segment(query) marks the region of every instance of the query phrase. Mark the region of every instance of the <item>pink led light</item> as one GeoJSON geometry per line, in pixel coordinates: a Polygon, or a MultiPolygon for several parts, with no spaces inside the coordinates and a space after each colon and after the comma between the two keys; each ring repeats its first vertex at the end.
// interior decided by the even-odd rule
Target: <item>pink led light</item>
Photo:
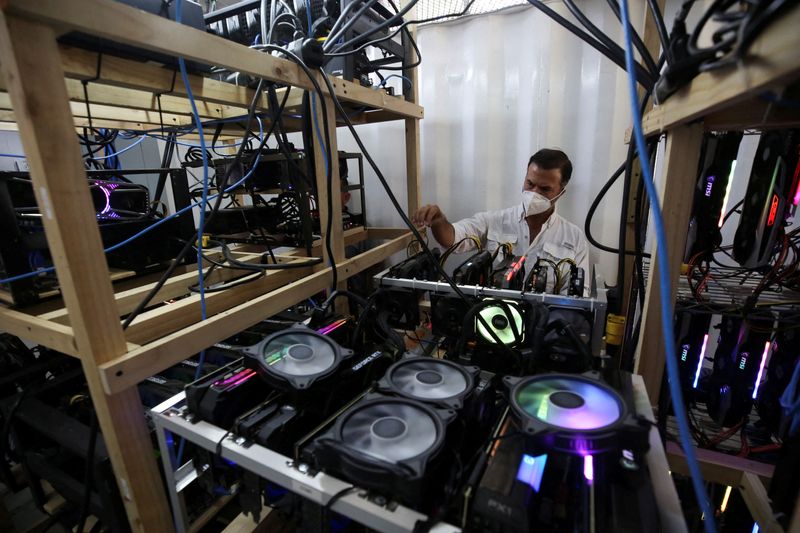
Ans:
{"type": "Polygon", "coordinates": [[[253,372],[243,377],[239,380],[233,383],[232,386],[236,386],[241,384],[247,381],[257,374],[253,372]]]}
{"type": "Polygon", "coordinates": [[[344,325],[347,321],[347,319],[341,319],[333,323],[323,327],[317,330],[317,333],[324,335],[326,335],[344,325]]]}
{"type": "Polygon", "coordinates": [[[251,369],[247,369],[230,376],[223,380],[218,381],[213,384],[215,386],[224,386],[228,385],[233,384],[238,381],[244,376],[250,376],[256,373],[251,369]]]}
{"type": "Polygon", "coordinates": [[[765,345],[761,360],[757,377],[755,383],[754,390],[752,395],[752,399],[756,399],[758,392],[766,361],[771,345],[771,341],[766,341],[765,345]]]}
{"type": "Polygon", "coordinates": [[[584,458],[584,477],[591,485],[594,479],[593,461],[593,457],[590,455],[586,455],[584,458]]]}
{"type": "Polygon", "coordinates": [[[693,384],[693,388],[697,388],[699,377],[701,371],[708,340],[709,335],[705,333],[704,337],[700,355],[697,367],[693,384]]]}

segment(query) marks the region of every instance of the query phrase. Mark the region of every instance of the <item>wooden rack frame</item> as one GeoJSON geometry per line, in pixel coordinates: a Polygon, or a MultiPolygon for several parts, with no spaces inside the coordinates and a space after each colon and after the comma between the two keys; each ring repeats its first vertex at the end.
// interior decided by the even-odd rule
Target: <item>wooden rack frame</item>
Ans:
{"type": "MultiPolygon", "coordinates": [[[[289,96],[288,106],[297,106],[303,90],[314,90],[311,82],[296,64],[109,0],[36,0],[0,0],[0,129],[19,130],[63,297],[63,306],[43,305],[24,312],[0,306],[0,329],[80,358],[133,531],[168,531],[174,529],[135,384],[206,347],[330,286],[331,268],[321,265],[306,269],[271,272],[256,282],[207,295],[208,319],[200,322],[199,298],[186,290],[198,278],[192,270],[177,270],[155,297],[157,302],[180,297],[175,303],[146,310],[123,332],[120,321],[150,289],[152,279],[126,281],[124,290],[114,291],[104,257],[75,130],[87,126],[136,130],[192,124],[191,108],[180,76],[172,69],[61,45],[57,37],[75,31],[202,63],[216,65],[296,88],[289,96]]],[[[416,102],[416,82],[405,99],[339,79],[332,79],[335,93],[345,107],[360,111],[355,123],[405,120],[408,210],[413,213],[420,201],[419,150],[419,123],[424,111],[416,102]]],[[[340,282],[404,249],[413,237],[407,230],[371,228],[345,231],[335,223],[331,236],[340,282]],[[344,245],[372,238],[385,242],[355,257],[345,259],[344,245]]],[[[244,116],[254,93],[249,89],[190,74],[190,84],[203,120],[244,116]]],[[[321,221],[327,218],[325,175],[321,147],[314,144],[321,221]]],[[[320,76],[315,74],[326,95],[332,154],[337,153],[335,106],[320,76]]],[[[341,220],[340,190],[333,187],[333,220],[341,220]]],[[[240,137],[241,126],[233,125],[224,128],[222,139],[240,137]]],[[[302,261],[300,250],[277,257],[278,262],[302,261]]],[[[255,261],[259,255],[240,249],[240,261],[255,261]]],[[[338,183],[338,157],[331,162],[334,183],[338,183]]],[[[230,276],[224,271],[212,274],[217,282],[230,276]]],[[[328,259],[324,247],[318,246],[313,253],[328,259]]],[[[269,109],[265,99],[256,106],[261,111],[269,109]]],[[[416,69],[404,73],[415,82],[416,69]]],[[[296,121],[287,120],[288,127],[299,127],[296,121]]]]}
{"type": "MultiPolygon", "coordinates": [[[[661,105],[655,107],[644,116],[643,125],[647,136],[666,135],[666,147],[661,178],[658,191],[666,227],[668,254],[667,260],[672,284],[670,301],[673,309],[692,206],[691,197],[685,192],[694,189],[699,163],[703,131],[764,129],[800,126],[800,115],[797,111],[778,107],[759,97],[761,93],[768,90],[780,93],[787,85],[800,80],[800,31],[800,6],[796,6],[773,23],[751,45],[747,58],[739,65],[701,74],[661,105]]],[[[652,257],[636,363],[636,372],[643,375],[652,405],[657,405],[665,368],[665,353],[661,323],[660,294],[658,288],[659,271],[657,256],[662,250],[655,249],[652,257]]],[[[774,519],[766,492],[757,474],[764,465],[749,461],[720,469],[719,458],[699,449],[701,466],[705,474],[713,473],[711,480],[739,487],[762,530],[781,531],[780,525],[774,519]]],[[[789,531],[800,531],[800,502],[799,500],[789,531]]],[[[668,449],[671,459],[677,456],[677,451],[668,449]]]]}

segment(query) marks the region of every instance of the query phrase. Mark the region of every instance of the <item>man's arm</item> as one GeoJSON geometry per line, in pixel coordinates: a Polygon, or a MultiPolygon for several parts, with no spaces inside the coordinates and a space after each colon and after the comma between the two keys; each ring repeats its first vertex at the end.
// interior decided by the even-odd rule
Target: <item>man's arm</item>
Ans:
{"type": "Polygon", "coordinates": [[[437,205],[426,205],[419,209],[412,217],[412,221],[415,225],[430,227],[436,241],[445,248],[451,247],[455,241],[455,229],[437,205]]]}

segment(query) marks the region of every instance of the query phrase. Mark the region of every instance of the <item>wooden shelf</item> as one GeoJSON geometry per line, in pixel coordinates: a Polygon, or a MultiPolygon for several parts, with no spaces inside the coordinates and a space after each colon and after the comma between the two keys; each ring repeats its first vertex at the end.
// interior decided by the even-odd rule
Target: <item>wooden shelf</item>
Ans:
{"type": "MultiPolygon", "coordinates": [[[[643,123],[646,135],[666,134],[666,143],[659,194],[667,238],[667,250],[655,249],[650,262],[652,269],[648,277],[635,370],[643,376],[653,406],[658,404],[664,373],[666,352],[661,323],[661,298],[658,282],[659,277],[657,255],[666,253],[671,283],[671,304],[673,310],[692,208],[691,191],[695,188],[704,131],[747,130],[795,127],[800,125],[800,113],[767,101],[760,95],[768,90],[778,94],[800,79],[800,6],[795,6],[775,21],[752,43],[747,59],[738,65],[701,74],[661,105],[654,107],[645,117],[643,123]]],[[[763,481],[769,482],[774,467],[708,450],[698,449],[697,455],[705,480],[731,486],[740,490],[750,512],[764,531],[784,531],[775,518],[763,481]]],[[[667,443],[667,451],[671,469],[677,473],[688,474],[684,453],[674,443],[667,443]]],[[[795,531],[800,520],[800,512],[796,512],[790,530],[795,531]]]]}
{"type": "MultiPolygon", "coordinates": [[[[21,0],[9,2],[6,13],[58,24],[61,32],[80,31],[172,55],[178,53],[197,62],[214,64],[304,89],[313,89],[311,82],[299,67],[290,61],[272,56],[204,32],[123,5],[102,0],[73,0],[69,11],[57,0],[30,3],[21,0]],[[146,40],[133,38],[134,35],[147,35],[146,40]]],[[[162,118],[165,126],[192,125],[191,108],[180,76],[175,69],[63,45],[58,45],[76,128],[88,126],[90,112],[94,126],[139,131],[161,127],[162,118]],[[82,80],[88,80],[89,111],[82,80]]],[[[400,97],[390,96],[384,92],[336,78],[333,82],[337,96],[349,111],[364,110],[353,118],[355,123],[371,123],[410,118],[424,118],[421,107],[400,97]]],[[[189,77],[200,117],[206,120],[228,119],[245,116],[254,93],[251,89],[197,75],[192,73],[189,77]]],[[[0,91],[0,123],[14,123],[15,119],[8,94],[0,91]]],[[[299,105],[302,91],[292,91],[287,102],[289,110],[299,105]]],[[[239,137],[242,127],[227,126],[223,134],[239,137]]],[[[287,119],[289,129],[299,129],[299,121],[287,119]]],[[[261,112],[269,110],[265,102],[256,107],[261,112]]],[[[319,74],[316,81],[327,91],[319,74]]],[[[0,89],[5,90],[5,84],[0,79],[0,89]]]]}
{"type": "MultiPolygon", "coordinates": [[[[800,74],[800,6],[796,6],[772,23],[751,45],[747,58],[742,64],[702,73],[660,105],[654,107],[642,120],[646,136],[664,132],[670,128],[704,118],[713,114],[715,123],[727,125],[727,129],[744,129],[761,126],[763,122],[759,109],[766,107],[764,102],[757,102],[757,107],[753,108],[753,98],[763,91],[779,89],[797,79],[800,74]]],[[[779,127],[781,118],[777,117],[778,124],[769,127],[779,127]]]]}
{"type": "MultiPolygon", "coordinates": [[[[102,248],[75,131],[86,126],[142,131],[165,126],[192,126],[191,105],[180,75],[171,67],[107,55],[58,43],[59,36],[75,31],[202,64],[218,66],[275,82],[288,91],[287,110],[295,115],[305,90],[313,90],[313,83],[297,64],[110,0],[71,0],[67,9],[62,0],[0,0],[0,130],[19,131],[26,156],[61,291],[61,298],[21,311],[0,305],[0,329],[80,359],[133,531],[170,531],[173,526],[135,384],[255,323],[329,287],[332,280],[331,260],[337,265],[339,287],[346,286],[346,279],[406,248],[413,236],[405,230],[331,227],[332,259],[323,246],[312,246],[312,256],[324,258],[321,264],[303,269],[272,271],[255,282],[206,295],[208,320],[200,321],[200,297],[187,289],[198,281],[194,269],[178,269],[157,293],[150,308],[146,309],[123,331],[120,318],[131,312],[153,285],[153,277],[126,279],[113,286],[102,248]],[[367,239],[384,242],[353,258],[345,258],[345,245],[367,239]]],[[[357,124],[404,120],[406,129],[408,211],[413,212],[419,204],[419,121],[425,113],[416,102],[416,83],[407,99],[336,78],[332,79],[334,93],[357,124]]],[[[220,139],[240,138],[244,123],[233,120],[245,116],[254,95],[251,89],[222,82],[195,72],[188,79],[203,121],[227,120],[220,139]]],[[[342,123],[320,73],[313,72],[314,81],[321,86],[328,114],[330,150],[336,154],[336,127],[342,123]]],[[[320,146],[314,142],[315,172],[322,221],[327,218],[326,175],[320,146]]],[[[261,252],[244,246],[237,251],[241,261],[260,261],[261,252]]],[[[332,188],[333,220],[341,220],[340,190],[332,188]]],[[[210,282],[229,281],[236,273],[223,270],[210,274],[210,282]]],[[[302,250],[278,256],[284,262],[303,261],[302,250]]],[[[255,109],[269,117],[271,111],[265,99],[256,101],[255,109]]],[[[300,121],[287,116],[284,121],[287,130],[299,129],[300,121]]],[[[331,162],[334,183],[338,182],[338,157],[331,162]]],[[[415,80],[415,69],[404,74],[415,80]]],[[[323,106],[317,105],[319,124],[323,106]]],[[[196,133],[183,138],[197,139],[196,133]]]]}

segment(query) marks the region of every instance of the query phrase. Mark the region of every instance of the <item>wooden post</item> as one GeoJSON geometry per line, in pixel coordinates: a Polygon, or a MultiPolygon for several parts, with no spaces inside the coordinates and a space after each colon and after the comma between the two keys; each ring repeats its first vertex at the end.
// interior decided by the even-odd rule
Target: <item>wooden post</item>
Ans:
{"type": "MultiPolygon", "coordinates": [[[[678,126],[667,133],[663,176],[658,185],[661,207],[668,206],[663,213],[668,249],[667,263],[670,270],[671,289],[669,298],[670,310],[674,309],[674,296],[684,252],[692,202],[687,199],[686,192],[693,189],[696,178],[703,132],[701,125],[678,126]]],[[[658,255],[665,252],[654,247],[646,292],[646,297],[635,371],[643,376],[652,404],[657,403],[664,371],[665,357],[664,341],[661,326],[661,296],[659,288],[659,278],[658,255]]]]}
{"type": "MultiPolygon", "coordinates": [[[[335,105],[330,96],[325,96],[330,144],[327,151],[323,150],[319,137],[325,142],[324,133],[323,111],[319,95],[315,95],[316,109],[311,111],[315,114],[316,125],[312,125],[312,132],[317,192],[317,205],[320,217],[320,234],[322,238],[322,254],[325,265],[329,265],[329,257],[325,242],[327,227],[328,208],[327,201],[328,193],[325,161],[328,151],[331,155],[331,160],[327,163],[331,166],[332,182],[331,190],[332,208],[331,245],[333,256],[333,261],[339,263],[345,260],[345,250],[342,219],[341,186],[339,167],[335,105]]],[[[347,312],[347,301],[339,298],[335,303],[335,307],[338,312],[343,314],[347,312]]],[[[346,289],[348,283],[344,280],[337,283],[337,288],[346,289]]]]}
{"type": "Polygon", "coordinates": [[[48,26],[22,19],[7,17],[3,14],[0,18],[0,67],[13,104],[49,246],[73,329],[77,348],[128,516],[133,531],[171,531],[173,526],[139,397],[135,387],[113,395],[104,394],[97,366],[120,356],[128,350],[115,308],[113,293],[83,163],[76,140],[66,87],[54,30],[48,26]]]}
{"type": "MultiPolygon", "coordinates": [[[[639,158],[634,161],[632,168],[632,186],[628,193],[628,210],[626,214],[626,235],[625,242],[626,250],[635,250],[635,211],[637,199],[637,189],[636,185],[641,177],[641,166],[639,158]]],[[[646,48],[657,62],[661,45],[657,30],[655,21],[647,7],[645,7],[642,40],[646,48]]],[[[624,263],[626,275],[624,279],[624,285],[621,293],[622,301],[621,315],[626,316],[633,316],[628,310],[628,305],[635,301],[630,296],[632,292],[635,266],[635,255],[626,255],[624,263]]],[[[666,0],[657,0],[657,4],[663,15],[666,0]]],[[[638,91],[639,100],[644,96],[644,90],[640,87],[638,91]]],[[[651,97],[648,103],[647,110],[651,109],[653,105],[653,98],[651,97]]],[[[629,324],[626,330],[632,330],[629,324]]],[[[634,142],[632,136],[629,142],[634,142]]]]}
{"type": "Polygon", "coordinates": [[[780,524],[775,518],[769,497],[765,487],[758,476],[749,472],[744,472],[741,479],[739,489],[747,507],[753,517],[759,526],[759,530],[769,533],[783,533],[783,529],[780,524]]]}
{"type": "MultiPolygon", "coordinates": [[[[408,213],[410,217],[420,206],[422,202],[421,196],[420,153],[420,123],[418,118],[406,118],[405,123],[405,136],[408,213]]],[[[406,100],[413,103],[418,103],[419,91],[418,67],[403,70],[403,74],[410,82],[410,88],[405,88],[404,92],[406,100]]],[[[418,58],[412,46],[408,42],[405,47],[406,61],[413,64],[418,58]]],[[[409,34],[416,39],[416,25],[410,27],[409,34]]],[[[408,18],[415,18],[416,7],[413,7],[408,14],[408,18]]]]}

